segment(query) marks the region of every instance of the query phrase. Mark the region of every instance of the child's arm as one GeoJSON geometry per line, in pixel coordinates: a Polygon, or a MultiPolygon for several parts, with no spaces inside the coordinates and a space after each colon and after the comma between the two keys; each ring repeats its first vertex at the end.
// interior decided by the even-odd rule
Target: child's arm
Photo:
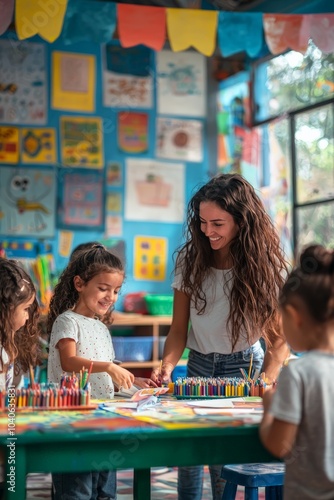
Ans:
{"type": "Polygon", "coordinates": [[[274,391],[275,390],[269,390],[265,392],[263,399],[264,413],[262,421],[260,425],[260,438],[263,444],[268,450],[272,454],[280,458],[282,458],[288,454],[291,450],[296,438],[298,427],[297,425],[275,418],[270,412],[270,407],[274,391]]]}
{"type": "Polygon", "coordinates": [[[140,388],[140,389],[144,388],[153,387],[158,387],[156,383],[152,380],[148,378],[136,377],[135,377],[134,381],[134,385],[140,388]]]}
{"type": "Polygon", "coordinates": [[[134,381],[134,375],[124,368],[108,361],[97,361],[81,357],[77,356],[76,351],[76,344],[74,339],[67,338],[59,340],[57,345],[59,352],[62,369],[67,372],[72,372],[79,373],[82,368],[90,369],[91,361],[93,361],[92,373],[98,373],[105,372],[109,374],[115,384],[119,387],[123,387],[129,389],[132,385],[134,381]]]}

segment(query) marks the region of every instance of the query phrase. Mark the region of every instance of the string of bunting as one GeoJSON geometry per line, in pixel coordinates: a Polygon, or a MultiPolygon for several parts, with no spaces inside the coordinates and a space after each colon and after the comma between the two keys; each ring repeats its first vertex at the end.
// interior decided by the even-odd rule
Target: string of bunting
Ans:
{"type": "Polygon", "coordinates": [[[211,56],[214,52],[217,44],[224,58],[244,50],[251,57],[256,57],[262,52],[265,42],[270,52],[275,55],[290,49],[302,52],[306,51],[309,38],[321,50],[326,53],[334,52],[334,13],[310,14],[276,14],[215,11],[210,10],[155,7],[131,4],[116,4],[111,2],[82,0],[54,0],[47,2],[19,0],[0,0],[0,36],[8,29],[14,14],[16,32],[19,39],[24,40],[37,34],[50,43],[59,38],[67,45],[83,41],[92,41],[98,43],[105,43],[111,41],[117,28],[118,37],[122,47],[130,47],[141,44],[158,51],[163,49],[167,37],[173,51],[183,51],[192,47],[206,56],[211,56]]]}

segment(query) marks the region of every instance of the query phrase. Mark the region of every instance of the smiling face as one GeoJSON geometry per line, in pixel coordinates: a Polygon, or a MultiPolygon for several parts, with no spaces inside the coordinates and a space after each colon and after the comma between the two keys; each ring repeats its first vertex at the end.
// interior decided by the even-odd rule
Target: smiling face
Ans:
{"type": "Polygon", "coordinates": [[[31,298],[23,302],[15,307],[12,321],[13,327],[13,331],[15,332],[17,331],[25,325],[29,317],[29,310],[35,299],[35,298],[34,294],[31,298]]]}
{"type": "Polygon", "coordinates": [[[104,272],[95,276],[85,284],[79,276],[75,276],[74,281],[75,287],[79,294],[79,298],[75,306],[74,311],[79,314],[92,318],[96,316],[103,317],[115,303],[117,301],[118,295],[124,279],[124,273],[117,271],[108,273],[104,272]]]}
{"type": "Polygon", "coordinates": [[[200,225],[201,230],[209,240],[212,249],[219,252],[226,257],[228,254],[231,242],[237,235],[239,231],[239,227],[235,222],[231,214],[221,209],[215,202],[202,202],[199,209],[200,225]]]}

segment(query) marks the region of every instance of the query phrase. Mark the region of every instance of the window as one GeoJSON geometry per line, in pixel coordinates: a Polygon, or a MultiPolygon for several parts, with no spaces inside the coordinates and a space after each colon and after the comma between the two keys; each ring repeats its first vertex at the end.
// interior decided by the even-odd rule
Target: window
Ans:
{"type": "Polygon", "coordinates": [[[310,41],[308,49],[305,55],[292,51],[271,59],[260,61],[254,65],[252,83],[253,124],[262,136],[262,192],[266,207],[273,218],[288,256],[299,251],[305,244],[318,243],[334,247],[334,54],[324,54],[310,41]]]}

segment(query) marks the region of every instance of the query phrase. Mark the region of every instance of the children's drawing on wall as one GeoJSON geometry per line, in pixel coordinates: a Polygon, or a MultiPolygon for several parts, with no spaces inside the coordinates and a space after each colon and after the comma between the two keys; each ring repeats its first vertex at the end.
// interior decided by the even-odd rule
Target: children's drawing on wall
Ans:
{"type": "Polygon", "coordinates": [[[106,214],[106,222],[105,235],[106,237],[117,236],[121,236],[123,233],[123,221],[121,215],[106,214]]]}
{"type": "Polygon", "coordinates": [[[136,113],[127,111],[118,113],[118,146],[121,152],[138,154],[146,152],[148,149],[148,113],[136,113]]]}
{"type": "Polygon", "coordinates": [[[52,107],[58,109],[76,111],[94,112],[95,108],[95,57],[92,55],[87,55],[64,52],[54,51],[52,55],[52,107]]]}
{"type": "Polygon", "coordinates": [[[83,167],[100,169],[103,168],[103,144],[102,140],[103,134],[102,120],[97,118],[65,117],[61,117],[61,150],[63,166],[68,167],[83,167]]]}
{"type": "Polygon", "coordinates": [[[120,213],[122,209],[122,197],[121,193],[115,192],[109,192],[107,193],[106,202],[106,211],[109,212],[113,212],[120,213]]]}
{"type": "Polygon", "coordinates": [[[21,157],[22,163],[35,164],[53,164],[57,162],[56,145],[56,133],[55,129],[47,128],[23,128],[21,131],[21,157]]]}
{"type": "Polygon", "coordinates": [[[185,184],[184,163],[167,163],[146,159],[128,159],[126,165],[125,218],[129,220],[138,220],[168,222],[182,222],[184,213],[184,196],[185,184]]]}
{"type": "Polygon", "coordinates": [[[183,120],[164,118],[157,118],[157,148],[156,155],[161,158],[182,160],[192,162],[200,162],[203,160],[202,129],[203,127],[201,122],[197,120],[183,120]]]}
{"type": "Polygon", "coordinates": [[[19,129],[16,127],[0,127],[0,163],[13,164],[18,163],[19,159],[19,129]]]}
{"type": "Polygon", "coordinates": [[[157,84],[158,110],[159,114],[204,117],[206,114],[206,59],[201,53],[189,51],[181,52],[174,52],[166,50],[157,53],[157,71],[158,75],[157,84]]]}
{"type": "Polygon", "coordinates": [[[107,164],[106,175],[106,180],[107,186],[121,186],[122,184],[122,171],[121,164],[117,162],[110,162],[107,164]]]}
{"type": "Polygon", "coordinates": [[[0,123],[40,124],[45,124],[47,117],[47,94],[46,71],[45,48],[43,44],[2,39],[0,42],[0,123]]]}
{"type": "Polygon", "coordinates": [[[249,74],[244,71],[220,83],[218,95],[218,110],[217,117],[218,139],[218,165],[219,169],[225,172],[232,172],[242,173],[240,164],[242,152],[243,133],[238,134],[238,131],[244,130],[248,130],[250,123],[249,88],[249,74]],[[234,133],[236,127],[237,134],[234,133]]]}
{"type": "Polygon", "coordinates": [[[0,192],[0,234],[26,236],[36,237],[40,238],[45,237],[53,237],[55,228],[55,171],[24,168],[1,167],[0,192]]]}
{"type": "Polygon", "coordinates": [[[104,106],[118,108],[122,107],[137,108],[151,108],[153,101],[153,51],[144,46],[139,46],[127,48],[123,48],[115,45],[111,42],[102,46],[103,76],[103,100],[104,106]]]}
{"type": "Polygon", "coordinates": [[[65,173],[61,182],[63,190],[59,213],[60,219],[59,226],[67,228],[74,228],[91,229],[104,231],[104,214],[103,177],[97,173],[92,173],[65,173]]]}
{"type": "Polygon", "coordinates": [[[252,184],[255,189],[259,189],[262,182],[261,141],[261,132],[258,128],[248,129],[236,126],[234,129],[235,140],[234,163],[234,170],[239,172],[252,184]]]}
{"type": "Polygon", "coordinates": [[[167,238],[160,238],[148,236],[136,236],[134,239],[134,279],[139,280],[145,280],[164,281],[166,276],[167,258],[167,253],[168,243],[167,238]]]}

